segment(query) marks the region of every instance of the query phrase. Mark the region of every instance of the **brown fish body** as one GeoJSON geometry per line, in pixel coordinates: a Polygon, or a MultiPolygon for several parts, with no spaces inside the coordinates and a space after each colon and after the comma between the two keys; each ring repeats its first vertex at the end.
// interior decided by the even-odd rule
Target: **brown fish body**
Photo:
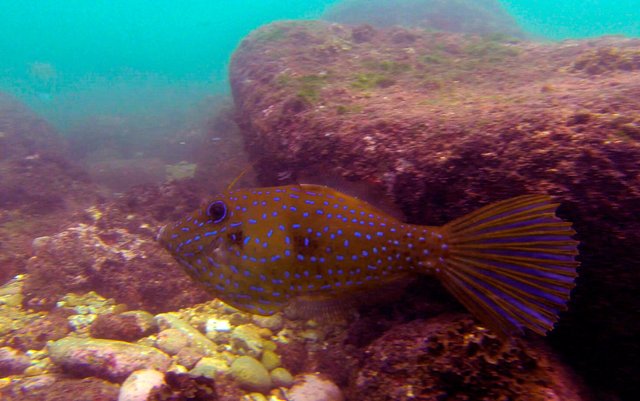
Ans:
{"type": "MultiPolygon", "coordinates": [[[[373,290],[383,284],[411,274],[437,274],[443,282],[472,312],[490,322],[498,320],[503,331],[510,326],[527,326],[526,320],[513,316],[505,306],[484,294],[498,292],[536,319],[547,329],[557,317],[556,308],[563,306],[575,276],[575,242],[567,236],[574,232],[554,218],[549,218],[548,198],[536,198],[550,228],[541,230],[537,227],[532,233],[507,227],[506,235],[516,236],[510,241],[499,240],[503,232],[492,230],[491,219],[484,223],[494,237],[484,238],[481,231],[471,231],[471,249],[466,245],[468,241],[450,234],[454,226],[440,228],[405,224],[364,202],[326,187],[309,185],[233,190],[214,198],[205,207],[186,218],[163,228],[159,236],[160,241],[184,267],[188,274],[216,297],[242,310],[263,315],[269,315],[283,308],[296,298],[339,298],[351,293],[373,290]],[[554,266],[547,266],[545,254],[541,256],[541,268],[519,267],[518,263],[531,265],[531,261],[517,262],[511,272],[506,272],[504,282],[509,283],[517,276],[523,276],[527,286],[515,285],[513,295],[501,289],[492,272],[487,277],[489,285],[477,279],[477,274],[450,273],[448,267],[457,263],[483,247],[495,248],[491,241],[509,252],[524,252],[521,257],[525,259],[538,259],[540,252],[535,247],[538,238],[548,243],[554,256],[559,249],[558,273],[545,273],[554,266]],[[546,281],[554,281],[550,298],[536,289],[546,281]],[[468,297],[486,307],[480,308],[469,304],[468,297]],[[521,296],[531,286],[531,301],[521,296]],[[460,248],[461,255],[452,257],[451,251],[460,248]],[[534,248],[519,244],[523,242],[534,242],[534,248]],[[492,314],[486,313],[487,307],[497,311],[492,314]]],[[[505,266],[504,261],[492,262],[492,257],[480,258],[479,271],[489,270],[494,265],[505,266]]],[[[525,220],[528,212],[524,203],[525,220]]]]}

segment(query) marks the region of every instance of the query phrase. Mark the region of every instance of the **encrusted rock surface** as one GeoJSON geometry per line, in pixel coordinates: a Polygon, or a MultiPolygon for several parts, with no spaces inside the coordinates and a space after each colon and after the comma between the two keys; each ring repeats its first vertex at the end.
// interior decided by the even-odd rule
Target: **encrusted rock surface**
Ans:
{"type": "Polygon", "coordinates": [[[581,265],[569,312],[563,315],[550,341],[594,384],[606,392],[637,394],[639,383],[628,378],[638,376],[640,320],[634,318],[640,305],[640,216],[637,211],[640,200],[640,72],[640,39],[609,38],[555,43],[524,42],[397,28],[382,30],[367,27],[366,40],[357,40],[363,28],[317,23],[277,23],[259,29],[244,40],[232,58],[230,76],[239,122],[262,185],[284,184],[332,176],[359,182],[378,190],[400,207],[410,223],[439,225],[487,203],[525,193],[550,193],[563,202],[559,214],[573,222],[581,244],[581,265]],[[407,40],[393,40],[399,35],[407,40]]]}
{"type": "Polygon", "coordinates": [[[153,312],[172,310],[207,299],[206,294],[186,276],[167,254],[159,250],[154,238],[156,227],[150,225],[139,218],[131,218],[128,226],[104,227],[105,220],[110,220],[101,210],[94,208],[86,212],[95,220],[75,225],[55,235],[39,238],[34,241],[34,256],[29,259],[27,266],[28,278],[25,284],[25,304],[32,308],[44,310],[52,308],[61,296],[69,292],[81,293],[93,290],[104,296],[113,298],[131,308],[141,308],[153,312]]]}
{"type": "Polygon", "coordinates": [[[514,399],[530,401],[582,401],[581,386],[572,373],[541,343],[529,343],[516,339],[502,340],[464,316],[455,315],[426,320],[418,320],[402,325],[395,326],[366,348],[362,367],[354,378],[349,389],[349,399],[388,400],[416,400],[433,401],[445,399],[488,401],[514,399]]]}
{"type": "Polygon", "coordinates": [[[9,386],[0,389],[0,396],[5,397],[9,400],[32,401],[87,400],[96,401],[116,401],[118,397],[119,387],[115,384],[93,377],[79,379],[60,376],[49,375],[45,377],[35,377],[17,381],[9,386]]]}
{"type": "Polygon", "coordinates": [[[171,362],[170,357],[157,349],[151,347],[112,340],[87,339],[67,337],[56,341],[48,345],[51,360],[67,372],[82,376],[94,376],[116,382],[122,382],[134,371],[142,369],[154,369],[162,372],[167,370],[171,362]]]}

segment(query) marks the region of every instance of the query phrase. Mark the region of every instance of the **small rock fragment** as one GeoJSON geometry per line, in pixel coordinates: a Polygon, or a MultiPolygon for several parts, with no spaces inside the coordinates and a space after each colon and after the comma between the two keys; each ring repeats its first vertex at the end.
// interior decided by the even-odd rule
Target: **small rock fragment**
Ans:
{"type": "Polygon", "coordinates": [[[49,387],[57,380],[55,375],[51,374],[45,374],[25,379],[21,382],[20,386],[20,390],[25,393],[30,394],[37,390],[49,387]]]}
{"type": "Polygon", "coordinates": [[[249,391],[257,391],[263,393],[268,392],[272,386],[271,378],[268,371],[265,368],[259,361],[252,357],[248,356],[241,356],[232,363],[230,372],[233,378],[239,383],[241,387],[249,391]]]}
{"type": "Polygon", "coordinates": [[[6,376],[22,374],[30,365],[30,358],[18,350],[8,347],[2,347],[0,350],[0,377],[6,377],[6,376]]]}
{"type": "Polygon", "coordinates": [[[250,355],[254,357],[259,357],[264,347],[264,341],[261,335],[259,328],[251,324],[243,324],[235,328],[231,334],[231,336],[234,341],[234,345],[245,350],[250,355]]]}
{"type": "Polygon", "coordinates": [[[187,347],[180,350],[175,356],[178,363],[188,369],[192,369],[198,362],[203,356],[201,352],[196,349],[192,347],[187,347]]]}
{"type": "Polygon", "coordinates": [[[151,369],[143,369],[131,373],[121,386],[117,401],[146,401],[154,388],[161,387],[164,383],[164,373],[151,369]]]}
{"type": "Polygon", "coordinates": [[[210,333],[227,332],[231,331],[231,325],[229,320],[223,319],[211,318],[206,321],[205,327],[205,331],[208,336],[210,333]]]}
{"type": "Polygon", "coordinates": [[[262,316],[256,315],[252,316],[252,320],[255,325],[265,328],[269,329],[273,332],[277,332],[281,330],[284,326],[284,321],[281,314],[280,313],[269,316],[262,316]]]}

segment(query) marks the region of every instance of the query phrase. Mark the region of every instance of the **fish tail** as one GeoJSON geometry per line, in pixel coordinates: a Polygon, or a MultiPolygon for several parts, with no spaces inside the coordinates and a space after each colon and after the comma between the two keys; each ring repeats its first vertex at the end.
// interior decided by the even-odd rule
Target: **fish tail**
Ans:
{"type": "Polygon", "coordinates": [[[570,224],[555,216],[557,205],[548,195],[526,195],[488,205],[474,212],[453,221],[443,227],[443,232],[447,238],[448,250],[443,267],[439,269],[438,275],[446,288],[484,324],[502,334],[522,332],[525,327],[544,336],[558,319],[559,312],[565,310],[577,274],[576,269],[579,264],[576,260],[578,242],[571,238],[575,233],[570,224]]]}

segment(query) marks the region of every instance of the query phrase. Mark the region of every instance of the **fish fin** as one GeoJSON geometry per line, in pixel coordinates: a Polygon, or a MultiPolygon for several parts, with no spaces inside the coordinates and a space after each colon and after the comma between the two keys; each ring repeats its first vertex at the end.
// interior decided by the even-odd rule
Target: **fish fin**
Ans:
{"type": "Polygon", "coordinates": [[[446,288],[483,323],[503,335],[522,331],[525,327],[541,335],[545,335],[558,319],[559,312],[565,310],[577,274],[576,269],[579,264],[576,260],[578,242],[571,238],[575,233],[570,224],[556,217],[555,212],[558,205],[548,195],[526,195],[488,205],[474,212],[453,221],[443,227],[443,233],[447,239],[449,252],[446,256],[444,266],[437,273],[446,288]]]}
{"type": "Polygon", "coordinates": [[[226,191],[231,191],[238,181],[252,169],[254,168],[255,163],[251,163],[251,164],[242,170],[228,185],[226,191]]]}
{"type": "Polygon", "coordinates": [[[319,320],[325,322],[339,321],[343,320],[356,311],[358,304],[352,297],[339,296],[337,297],[329,297],[325,295],[310,296],[302,296],[298,297],[289,304],[285,310],[285,315],[291,319],[310,319],[319,320]]]}
{"type": "Polygon", "coordinates": [[[240,301],[232,298],[232,297],[227,296],[225,297],[219,297],[218,299],[223,302],[241,311],[246,313],[255,314],[263,316],[270,316],[284,309],[287,305],[287,303],[277,303],[269,302],[268,304],[264,304],[258,301],[240,301]]]}

